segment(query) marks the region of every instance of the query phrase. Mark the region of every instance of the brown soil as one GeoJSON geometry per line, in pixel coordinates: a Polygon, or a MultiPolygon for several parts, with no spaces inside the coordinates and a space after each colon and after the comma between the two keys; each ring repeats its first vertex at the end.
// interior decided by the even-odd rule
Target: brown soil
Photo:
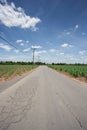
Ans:
{"type": "Polygon", "coordinates": [[[56,71],[69,77],[74,79],[79,80],[83,82],[87,83],[87,79],[85,77],[81,77],[80,75],[80,77],[76,77],[76,78],[67,72],[65,71],[54,70],[56,71]]]}
{"type": "Polygon", "coordinates": [[[3,78],[0,78],[0,82],[4,82],[5,80],[4,76],[3,78]]]}
{"type": "Polygon", "coordinates": [[[28,74],[28,73],[33,71],[34,69],[33,70],[25,71],[21,71],[21,74],[19,76],[16,72],[16,71],[8,78],[6,79],[5,77],[1,77],[0,79],[0,83],[10,80],[11,80],[18,77],[28,74]]]}

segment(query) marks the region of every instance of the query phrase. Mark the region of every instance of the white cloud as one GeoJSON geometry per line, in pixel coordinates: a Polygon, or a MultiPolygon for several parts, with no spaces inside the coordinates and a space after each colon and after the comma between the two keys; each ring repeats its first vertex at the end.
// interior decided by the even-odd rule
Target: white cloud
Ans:
{"type": "Polygon", "coordinates": [[[38,51],[38,54],[44,53],[48,53],[47,52],[46,50],[41,50],[43,51],[38,51]]]}
{"type": "Polygon", "coordinates": [[[66,35],[71,35],[71,32],[66,32],[66,35]]]}
{"type": "Polygon", "coordinates": [[[84,50],[80,51],[79,52],[80,55],[84,55],[86,51],[84,50]]]}
{"type": "Polygon", "coordinates": [[[60,46],[64,48],[68,47],[68,45],[69,44],[65,43],[60,46]]]}
{"type": "Polygon", "coordinates": [[[43,47],[40,46],[33,46],[30,48],[34,49],[32,48],[38,49],[43,47]]]}
{"type": "Polygon", "coordinates": [[[62,52],[60,52],[60,55],[64,55],[64,53],[62,52]]]}
{"type": "Polygon", "coordinates": [[[27,43],[29,43],[28,39],[26,42],[27,43]]]}
{"type": "Polygon", "coordinates": [[[11,5],[14,10],[16,8],[14,3],[12,1],[11,5]]]}
{"type": "Polygon", "coordinates": [[[61,52],[56,54],[58,57],[59,55],[63,56],[64,54],[64,52],[61,52]]]}
{"type": "Polygon", "coordinates": [[[82,32],[82,35],[85,36],[87,34],[84,32],[82,32]]]}
{"type": "Polygon", "coordinates": [[[78,23],[77,26],[76,24],[73,30],[73,32],[77,31],[79,27],[78,23]]]}
{"type": "Polygon", "coordinates": [[[17,8],[13,2],[9,5],[6,0],[0,0],[3,1],[4,4],[0,4],[0,22],[4,24],[5,26],[10,27],[16,27],[25,28],[29,28],[33,30],[34,31],[38,30],[37,29],[36,24],[40,22],[41,20],[37,17],[32,17],[25,14],[24,10],[20,7],[17,8]]]}
{"type": "Polygon", "coordinates": [[[23,52],[27,52],[30,51],[30,48],[27,48],[23,50],[23,52]]]}
{"type": "Polygon", "coordinates": [[[11,56],[7,55],[3,55],[5,56],[0,55],[0,60],[3,61],[16,61],[14,62],[21,61],[26,61],[24,62],[28,61],[26,62],[31,61],[32,61],[32,57],[23,55],[9,55],[11,56]]]}
{"type": "Polygon", "coordinates": [[[40,54],[47,53],[47,51],[45,50],[40,50],[42,51],[37,51],[35,52],[35,56],[38,56],[40,54]]]}
{"type": "Polygon", "coordinates": [[[52,52],[52,53],[56,51],[55,49],[51,49],[48,51],[52,52]]]}
{"type": "Polygon", "coordinates": [[[58,35],[58,38],[60,38],[68,36],[72,37],[75,32],[76,32],[79,27],[79,25],[77,24],[73,27],[68,29],[63,31],[64,32],[60,32],[62,33],[58,35]]]}
{"type": "Polygon", "coordinates": [[[14,50],[15,53],[19,53],[19,50],[14,50]]]}
{"type": "Polygon", "coordinates": [[[10,51],[12,48],[11,47],[2,43],[0,43],[0,48],[5,49],[3,50],[10,51]]]}
{"type": "Polygon", "coordinates": [[[75,29],[78,29],[79,27],[78,23],[76,26],[75,24],[75,29]]]}
{"type": "Polygon", "coordinates": [[[24,43],[20,43],[21,46],[24,46],[24,43]]]}
{"type": "Polygon", "coordinates": [[[60,46],[64,48],[70,48],[74,46],[67,43],[65,43],[60,46]]]}
{"type": "Polygon", "coordinates": [[[25,41],[21,39],[17,40],[16,39],[16,43],[29,43],[29,41],[27,40],[25,41]]]}
{"type": "Polygon", "coordinates": [[[22,43],[24,41],[22,40],[17,40],[16,43],[22,43]]]}
{"type": "Polygon", "coordinates": [[[24,43],[23,42],[25,41],[21,40],[17,40],[16,43],[21,44],[19,45],[24,46],[24,43]]]}
{"type": "Polygon", "coordinates": [[[24,43],[29,43],[29,41],[27,40],[25,41],[20,39],[15,41],[17,42],[15,43],[21,44],[19,45],[24,46],[24,43]]]}
{"type": "Polygon", "coordinates": [[[14,56],[0,56],[0,60],[3,61],[7,61],[11,60],[11,62],[14,58],[14,56]]]}

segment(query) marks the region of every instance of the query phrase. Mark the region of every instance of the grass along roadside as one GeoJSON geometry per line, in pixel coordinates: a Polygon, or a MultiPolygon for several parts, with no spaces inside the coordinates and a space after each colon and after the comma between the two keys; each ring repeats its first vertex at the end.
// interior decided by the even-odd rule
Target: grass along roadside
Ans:
{"type": "Polygon", "coordinates": [[[83,81],[87,83],[87,65],[48,65],[48,67],[49,67],[56,70],[57,71],[62,73],[70,77],[73,77],[81,81],[83,81]]]}
{"type": "Polygon", "coordinates": [[[0,65],[0,82],[1,82],[11,79],[15,77],[20,76],[25,73],[26,73],[35,68],[39,66],[35,65],[34,66],[32,69],[32,65],[0,65]]]}

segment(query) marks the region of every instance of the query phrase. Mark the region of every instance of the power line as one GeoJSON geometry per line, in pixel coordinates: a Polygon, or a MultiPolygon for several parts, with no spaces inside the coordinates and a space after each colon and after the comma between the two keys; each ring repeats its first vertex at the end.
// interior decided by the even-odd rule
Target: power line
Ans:
{"type": "MultiPolygon", "coordinates": [[[[20,50],[10,42],[6,39],[0,35],[0,38],[3,40],[11,46],[18,50],[25,55],[25,53],[22,52],[24,51],[20,50]]],[[[27,56],[28,55],[26,55],[26,56],[27,56]]]]}
{"type": "Polygon", "coordinates": [[[6,39],[1,36],[0,37],[0,38],[10,45],[11,46],[18,50],[20,50],[12,44],[6,39]]]}

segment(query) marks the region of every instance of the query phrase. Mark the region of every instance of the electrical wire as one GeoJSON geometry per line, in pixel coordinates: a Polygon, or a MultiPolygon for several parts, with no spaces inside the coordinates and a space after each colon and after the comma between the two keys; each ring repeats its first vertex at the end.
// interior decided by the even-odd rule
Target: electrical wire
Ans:
{"type": "Polygon", "coordinates": [[[24,54],[22,50],[20,50],[10,42],[6,39],[0,35],[0,38],[10,45],[11,46],[16,49],[22,53],[27,56],[25,53],[24,54]]]}

